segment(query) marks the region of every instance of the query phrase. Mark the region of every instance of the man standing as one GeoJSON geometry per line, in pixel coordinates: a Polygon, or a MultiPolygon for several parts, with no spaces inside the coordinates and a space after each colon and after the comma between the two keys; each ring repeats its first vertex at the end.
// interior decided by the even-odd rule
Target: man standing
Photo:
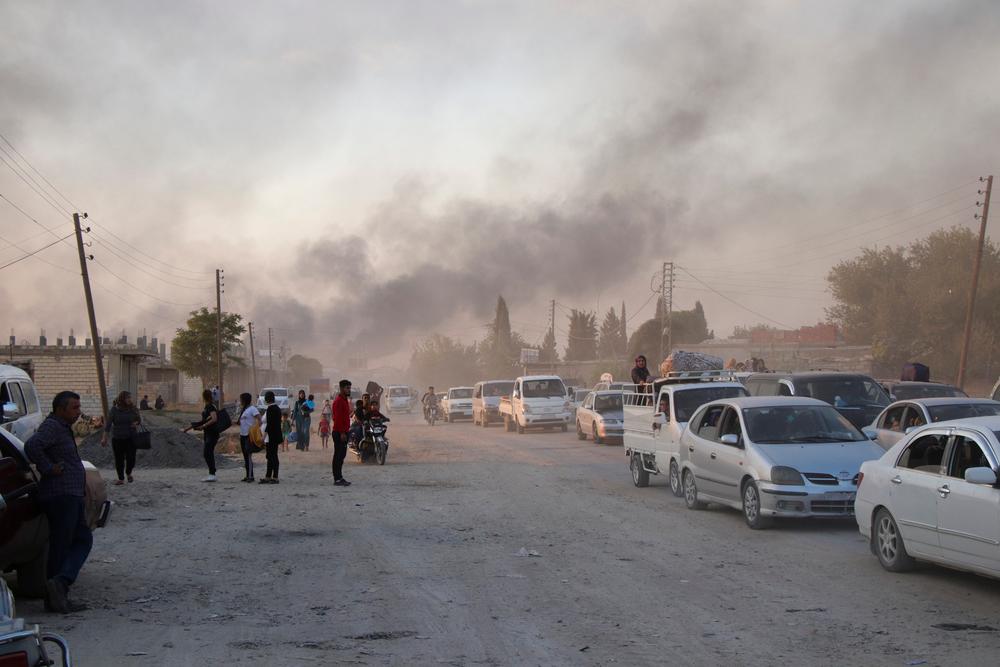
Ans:
{"type": "Polygon", "coordinates": [[[339,392],[331,405],[333,420],[331,432],[334,446],[332,465],[332,470],[335,486],[349,486],[350,482],[343,478],[342,470],[347,451],[347,435],[350,429],[350,423],[351,409],[350,404],[351,384],[349,380],[344,379],[339,382],[339,392]]]}
{"type": "Polygon", "coordinates": [[[30,461],[35,464],[41,477],[38,486],[38,498],[49,524],[49,538],[45,608],[49,611],[67,613],[87,609],[86,605],[68,600],[68,588],[74,583],[92,548],[92,534],[87,523],[84,503],[85,473],[71,427],[81,415],[80,395],[64,390],[53,398],[52,411],[25,445],[25,452],[30,461]]]}

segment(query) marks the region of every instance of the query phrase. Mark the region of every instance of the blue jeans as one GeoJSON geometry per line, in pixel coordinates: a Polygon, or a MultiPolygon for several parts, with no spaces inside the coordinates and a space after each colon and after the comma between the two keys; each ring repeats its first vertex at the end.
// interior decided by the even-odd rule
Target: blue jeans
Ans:
{"type": "Polygon", "coordinates": [[[48,579],[59,578],[69,585],[73,584],[89,555],[93,541],[92,534],[87,524],[83,496],[60,495],[41,501],[41,505],[48,519],[49,527],[49,541],[47,571],[48,579]]]}

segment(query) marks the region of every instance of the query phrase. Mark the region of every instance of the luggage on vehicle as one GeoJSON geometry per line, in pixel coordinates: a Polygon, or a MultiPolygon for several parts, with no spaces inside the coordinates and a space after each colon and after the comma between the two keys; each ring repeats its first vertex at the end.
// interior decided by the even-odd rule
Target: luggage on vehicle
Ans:
{"type": "Polygon", "coordinates": [[[917,362],[911,362],[904,365],[901,374],[901,381],[907,381],[930,382],[930,370],[928,366],[917,362]]]}
{"type": "Polygon", "coordinates": [[[679,350],[670,354],[660,365],[660,375],[665,377],[671,372],[694,371],[723,370],[724,362],[722,358],[712,355],[694,352],[687,352],[679,350]]]}

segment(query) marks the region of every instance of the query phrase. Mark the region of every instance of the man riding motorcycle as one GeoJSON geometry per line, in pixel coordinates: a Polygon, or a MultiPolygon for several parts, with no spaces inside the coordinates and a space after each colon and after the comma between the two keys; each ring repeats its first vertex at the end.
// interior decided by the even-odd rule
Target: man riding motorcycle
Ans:
{"type": "Polygon", "coordinates": [[[432,407],[437,408],[438,400],[433,386],[429,386],[428,391],[422,396],[421,401],[423,405],[423,412],[425,420],[430,421],[430,411],[432,407]]]}

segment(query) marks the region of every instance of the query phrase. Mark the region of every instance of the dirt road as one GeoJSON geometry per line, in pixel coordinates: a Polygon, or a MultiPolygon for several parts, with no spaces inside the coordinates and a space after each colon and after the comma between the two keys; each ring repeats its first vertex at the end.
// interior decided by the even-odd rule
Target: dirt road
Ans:
{"type": "Polygon", "coordinates": [[[241,468],[224,468],[218,485],[200,484],[201,470],[138,470],[136,485],[110,488],[117,505],[109,527],[97,533],[95,550],[74,591],[95,609],[65,618],[43,614],[40,602],[24,601],[18,609],[30,619],[68,636],[79,665],[560,664],[993,664],[1000,650],[1000,582],[931,567],[909,575],[890,575],[880,568],[851,522],[789,522],[769,531],[750,532],[737,512],[720,509],[689,512],[658,478],[646,489],[633,488],[622,448],[577,441],[573,433],[512,434],[460,424],[426,425],[401,416],[391,424],[389,460],[385,467],[347,465],[348,489],[331,487],[328,451],[284,454],[280,486],[241,484],[241,468]],[[944,630],[935,624],[989,625],[998,631],[944,630]]]}

